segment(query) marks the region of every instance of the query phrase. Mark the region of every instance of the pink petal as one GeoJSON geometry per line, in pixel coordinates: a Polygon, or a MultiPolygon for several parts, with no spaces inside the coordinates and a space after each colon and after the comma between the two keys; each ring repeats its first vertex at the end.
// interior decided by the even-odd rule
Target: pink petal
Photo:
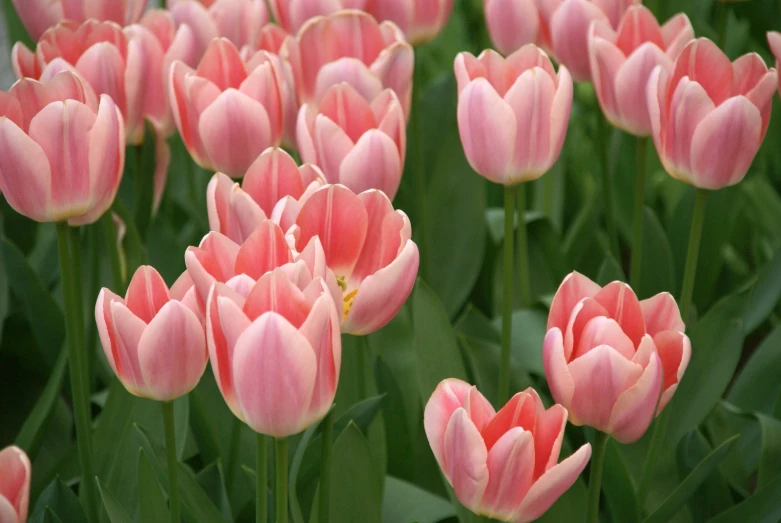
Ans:
{"type": "Polygon", "coordinates": [[[516,427],[506,432],[489,451],[487,461],[489,480],[480,504],[483,512],[490,513],[493,517],[505,520],[510,518],[522,501],[532,484],[535,461],[534,444],[532,433],[520,427],[516,427]]]}
{"type": "Polygon", "coordinates": [[[755,105],[762,115],[762,138],[763,140],[769,124],[772,100],[778,85],[778,75],[776,71],[769,70],[760,56],[755,53],[749,53],[737,59],[733,64],[733,68],[735,76],[734,94],[743,94],[755,105]]]}
{"type": "Polygon", "coordinates": [[[371,101],[383,90],[383,84],[380,78],[375,74],[360,60],[356,58],[342,58],[326,64],[317,73],[313,99],[323,101],[333,86],[349,86],[365,100],[371,101]]]}
{"type": "Polygon", "coordinates": [[[113,301],[109,304],[114,330],[114,340],[116,340],[116,350],[114,364],[117,376],[129,392],[135,395],[146,396],[147,390],[140,367],[138,356],[138,346],[147,324],[137,317],[122,303],[118,301],[113,301]]]}
{"type": "Polygon", "coordinates": [[[640,5],[635,5],[628,8],[625,12],[618,27],[616,43],[617,47],[628,57],[638,48],[645,43],[649,43],[660,50],[666,49],[661,29],[654,15],[647,7],[640,5]]]}
{"type": "Polygon", "coordinates": [[[622,127],[637,136],[647,136],[651,134],[651,127],[647,105],[646,88],[652,72],[655,68],[660,65],[670,72],[673,67],[673,63],[659,48],[652,44],[644,43],[633,53],[632,53],[615,78],[618,111],[621,116],[622,127]]]}
{"type": "Polygon", "coordinates": [[[219,90],[224,91],[231,88],[238,89],[243,81],[247,78],[248,72],[236,46],[225,38],[215,38],[209,45],[196,70],[196,74],[212,82],[219,90]]]}
{"type": "Polygon", "coordinates": [[[146,323],[150,323],[162,308],[170,299],[169,290],[159,273],[152,267],[147,265],[138,268],[131,279],[126,296],[125,305],[134,315],[146,323]]]}
{"type": "Polygon", "coordinates": [[[16,521],[23,522],[27,520],[29,501],[31,477],[31,463],[24,451],[15,446],[9,446],[0,451],[0,470],[4,471],[0,477],[0,499],[11,505],[11,511],[8,515],[2,511],[9,507],[0,508],[0,520],[12,522],[16,521]],[[9,516],[12,519],[4,519],[9,516]]]}
{"type": "Polygon", "coordinates": [[[206,302],[211,287],[214,282],[225,282],[235,275],[235,264],[239,246],[227,237],[217,232],[209,232],[204,238],[198,247],[189,247],[185,254],[185,261],[188,271],[194,282],[202,301],[206,302]]]}
{"type": "Polygon", "coordinates": [[[354,269],[352,276],[354,284],[358,282],[388,265],[397,258],[402,249],[411,237],[411,226],[407,217],[402,211],[394,211],[392,203],[386,194],[378,190],[369,190],[358,195],[366,210],[368,218],[366,240],[363,246],[360,257],[354,269]]]}
{"type": "Polygon", "coordinates": [[[268,14],[264,0],[248,0],[241,2],[216,2],[210,12],[218,27],[220,35],[228,38],[239,48],[246,45],[254,47],[258,39],[260,29],[268,23],[268,14]]]}
{"type": "Polygon", "coordinates": [[[348,84],[338,84],[328,90],[319,105],[319,113],[328,118],[339,126],[353,143],[358,141],[361,136],[369,130],[377,126],[370,104],[355,89],[348,84]]]}
{"type": "Polygon", "coordinates": [[[302,325],[300,331],[309,342],[314,351],[317,362],[317,373],[314,384],[312,400],[310,411],[311,415],[317,419],[323,417],[332,406],[339,378],[341,363],[341,338],[339,326],[339,319],[336,308],[330,294],[323,292],[313,306],[309,315],[302,325]]]}
{"type": "Polygon", "coordinates": [[[615,82],[617,74],[627,59],[617,46],[607,40],[593,35],[599,21],[592,26],[592,34],[589,39],[589,51],[590,65],[593,84],[601,106],[607,118],[613,123],[618,123],[620,119],[615,82]]]}
{"type": "Polygon", "coordinates": [[[647,333],[652,336],[656,336],[657,333],[668,330],[681,332],[685,331],[685,325],[681,317],[677,303],[670,293],[664,292],[640,302],[640,305],[647,333]]]}
{"type": "Polygon", "coordinates": [[[283,79],[278,76],[277,69],[270,60],[255,67],[250,73],[247,79],[241,84],[240,91],[261,104],[267,113],[271,127],[272,139],[275,144],[279,142],[283,131],[283,123],[284,114],[283,99],[281,89],[283,79]]]}
{"type": "Polygon", "coordinates": [[[194,160],[200,164],[206,163],[206,155],[198,129],[198,123],[201,111],[195,105],[191,95],[203,95],[208,93],[211,102],[218,96],[219,92],[216,86],[203,79],[197,79],[197,83],[191,80],[192,70],[183,63],[178,61],[173,63],[169,76],[168,93],[175,122],[183,141],[194,160]]]}
{"type": "Polygon", "coordinates": [[[536,399],[538,405],[536,426],[533,432],[535,443],[535,461],[534,480],[539,479],[543,474],[557,463],[559,456],[568,415],[567,411],[563,406],[556,404],[546,411],[540,399],[536,399]]]}
{"type": "Polygon", "coordinates": [[[558,159],[562,150],[570,119],[573,99],[573,84],[571,75],[566,67],[560,65],[557,78],[558,87],[554,96],[550,127],[551,133],[551,145],[549,162],[552,166],[558,159]]]}
{"type": "Polygon", "coordinates": [[[575,349],[578,345],[582,333],[588,323],[597,317],[608,316],[607,310],[593,298],[585,298],[575,306],[572,312],[566,329],[564,333],[564,350],[567,361],[571,361],[575,349]]]}
{"type": "Polygon", "coordinates": [[[207,206],[210,228],[225,235],[237,243],[243,243],[261,222],[266,219],[265,213],[251,197],[227,176],[221,173],[216,173],[207,187],[207,206]]]}
{"type": "Polygon", "coordinates": [[[575,388],[575,384],[569,370],[566,358],[564,352],[564,347],[563,338],[561,332],[558,328],[554,327],[548,331],[545,337],[543,345],[543,362],[546,378],[552,395],[556,402],[562,404],[566,409],[571,405],[575,388]]]}
{"type": "Polygon", "coordinates": [[[548,330],[556,326],[562,333],[566,330],[573,310],[578,303],[584,298],[595,296],[601,289],[601,287],[585,276],[577,272],[572,272],[564,279],[555,294],[551,304],[547,325],[548,330]]]}
{"type": "Polygon", "coordinates": [[[777,62],[781,59],[781,33],[774,31],[769,31],[767,34],[767,38],[770,49],[775,58],[777,62]]]}
{"type": "Polygon", "coordinates": [[[672,60],[676,60],[685,47],[694,37],[694,30],[690,21],[686,14],[679,13],[668,20],[661,28],[662,35],[665,45],[667,56],[672,60]]]}
{"type": "Polygon", "coordinates": [[[692,155],[692,143],[694,135],[701,121],[715,109],[714,105],[701,85],[683,78],[673,96],[667,117],[669,121],[665,134],[664,155],[665,165],[669,173],[679,179],[692,183],[691,169],[692,155]]]}
{"type": "Polygon", "coordinates": [[[536,42],[540,22],[534,0],[487,0],[484,7],[487,26],[492,42],[504,54],[509,54],[528,43],[536,42]]]}
{"type": "MultiPolygon", "coordinates": [[[[495,415],[481,433],[489,453],[503,436],[513,429],[519,428],[531,435],[536,427],[536,406],[534,398],[529,394],[520,391],[514,395],[495,415]]],[[[533,454],[530,464],[534,464],[533,454]]],[[[535,467],[530,467],[532,473],[535,467]]]]}
{"type": "Polygon", "coordinates": [[[475,510],[480,508],[480,502],[487,487],[489,479],[489,472],[487,464],[488,453],[478,430],[468,416],[467,411],[463,408],[457,408],[450,418],[444,433],[443,451],[444,457],[444,463],[443,472],[453,487],[457,497],[467,508],[475,510]]]}
{"type": "MultiPolygon", "coordinates": [[[[699,38],[690,42],[683,50],[678,58],[670,83],[671,89],[675,89],[682,77],[688,77],[690,81],[700,84],[716,107],[723,102],[732,94],[733,78],[733,68],[727,56],[711,41],[705,38],[699,38]]],[[[673,99],[674,92],[668,89],[667,98],[668,102],[673,99]]]]}
{"type": "Polygon", "coordinates": [[[121,364],[111,310],[111,302],[116,301],[124,304],[124,300],[107,288],[102,288],[97,299],[95,309],[95,319],[102,347],[107,360],[111,368],[118,377],[120,374],[121,364]]]}
{"type": "Polygon", "coordinates": [[[245,274],[256,280],[268,272],[287,263],[292,261],[292,256],[284,235],[279,226],[270,220],[263,220],[245,242],[241,246],[236,257],[235,270],[236,274],[245,274]]]}
{"type": "MultiPolygon", "coordinates": [[[[19,17],[33,40],[36,42],[47,29],[56,25],[63,17],[62,3],[60,1],[46,0],[13,0],[13,4],[19,17]]],[[[19,518],[23,520],[26,518],[19,518]]]]}
{"type": "Polygon", "coordinates": [[[411,46],[403,41],[398,41],[381,52],[379,56],[371,65],[371,71],[380,78],[384,87],[392,89],[397,95],[407,116],[410,111],[412,88],[412,80],[414,65],[414,52],[411,46]]]}
{"type": "Polygon", "coordinates": [[[607,431],[618,441],[625,444],[632,443],[641,437],[647,430],[654,416],[661,389],[663,374],[659,357],[654,353],[649,363],[641,376],[634,385],[621,394],[611,413],[607,431]]]}
{"type": "Polygon", "coordinates": [[[654,339],[660,360],[663,373],[662,393],[657,410],[657,416],[672,398],[678,384],[682,378],[691,358],[691,343],[688,337],[680,332],[666,331],[655,334],[654,339]]]}
{"type": "Polygon", "coordinates": [[[627,284],[620,282],[612,282],[606,286],[594,296],[594,299],[606,309],[610,317],[614,319],[633,343],[637,347],[646,331],[642,311],[638,300],[634,292],[627,284]]]}
{"type": "Polygon", "coordinates": [[[75,65],[76,69],[89,83],[97,94],[106,94],[110,96],[121,110],[124,116],[127,116],[127,106],[125,79],[125,60],[117,46],[108,42],[98,42],[84,52],[78,59],[75,65]]]}
{"type": "Polygon", "coordinates": [[[0,164],[0,191],[14,210],[34,220],[43,222],[52,220],[51,170],[47,156],[41,146],[28,136],[12,120],[2,117],[0,121],[0,157],[4,159],[0,164]]]}
{"type": "Polygon", "coordinates": [[[567,66],[576,81],[588,81],[590,77],[590,71],[587,40],[589,27],[593,21],[602,20],[609,24],[610,21],[603,11],[593,3],[586,0],[568,0],[555,10],[550,21],[550,27],[554,53],[561,63],[567,66]]]}
{"type": "MultiPolygon", "coordinates": [[[[354,144],[339,126],[328,118],[322,115],[317,115],[314,124],[314,145],[316,153],[314,158],[305,157],[304,161],[312,161],[321,167],[329,183],[339,183],[339,176],[341,164],[347,154],[353,148],[354,144]]],[[[299,143],[307,147],[300,138],[299,143]]]]}
{"type": "Polygon", "coordinates": [[[603,345],[607,345],[614,349],[627,359],[631,360],[635,354],[635,346],[616,321],[608,317],[600,316],[589,321],[586,324],[571,355],[571,361],[582,356],[592,349],[603,345]]]}
{"type": "Polygon", "coordinates": [[[303,292],[293,284],[280,268],[262,275],[248,296],[244,308],[245,313],[252,321],[267,312],[273,312],[284,319],[296,329],[300,328],[310,313],[311,308],[303,292]]]}
{"type": "Polygon", "coordinates": [[[160,43],[150,31],[139,25],[134,25],[125,29],[128,39],[125,79],[127,103],[126,120],[129,141],[134,144],[143,142],[144,118],[148,117],[161,123],[167,118],[168,110],[168,103],[164,94],[163,71],[163,50],[160,43]]]}
{"type": "Polygon", "coordinates": [[[402,159],[406,154],[406,128],[407,126],[406,117],[398,98],[394,91],[386,89],[375,98],[372,102],[371,107],[377,122],[377,128],[389,136],[393,140],[401,154],[402,159]]]}
{"type": "Polygon", "coordinates": [[[220,36],[216,24],[209,15],[208,11],[197,1],[181,1],[170,7],[171,12],[177,27],[185,25],[189,26],[195,37],[195,46],[194,55],[201,58],[205,53],[211,41],[220,36]]]}
{"type": "Polygon", "coordinates": [[[298,199],[303,194],[306,187],[295,161],[287,152],[280,148],[274,148],[263,152],[248,169],[243,181],[243,188],[268,216],[274,207],[283,197],[288,196],[298,199]]]}
{"type": "Polygon", "coordinates": [[[395,143],[387,134],[378,130],[370,130],[360,137],[355,146],[344,158],[340,166],[338,181],[357,193],[372,189],[378,189],[387,194],[389,198],[394,198],[400,184],[403,168],[403,160],[395,143]]]}

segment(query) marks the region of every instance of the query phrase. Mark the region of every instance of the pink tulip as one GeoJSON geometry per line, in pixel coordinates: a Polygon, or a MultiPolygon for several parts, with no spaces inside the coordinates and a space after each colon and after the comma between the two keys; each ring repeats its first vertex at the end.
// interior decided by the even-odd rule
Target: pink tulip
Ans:
{"type": "Polygon", "coordinates": [[[620,282],[613,282],[603,288],[579,273],[574,272],[565,278],[555,295],[551,306],[543,351],[543,360],[548,383],[555,400],[569,410],[571,422],[577,425],[587,425],[609,434],[622,443],[632,443],[644,434],[655,415],[661,412],[673,395],[690,359],[691,347],[675,299],[666,292],[639,302],[630,286],[620,282]]]}
{"type": "Polygon", "coordinates": [[[477,514],[504,521],[523,523],[538,519],[575,482],[590,458],[592,448],[587,443],[559,464],[558,460],[567,418],[567,410],[558,404],[546,410],[538,394],[531,388],[517,394],[497,413],[477,388],[457,379],[446,379],[440,383],[427,403],[424,414],[424,427],[430,446],[445,476],[463,505],[477,514]]]}
{"type": "Polygon", "coordinates": [[[403,109],[395,93],[389,89],[381,92],[370,104],[350,84],[342,83],[329,88],[318,108],[311,105],[304,105],[299,112],[297,131],[297,144],[303,161],[315,164],[321,167],[329,183],[341,183],[356,193],[372,189],[383,190],[392,200],[400,185],[406,151],[406,121],[403,109]]]}
{"type": "Polygon", "coordinates": [[[370,334],[384,326],[393,318],[409,296],[417,276],[419,261],[418,247],[411,239],[411,225],[405,213],[394,209],[388,197],[380,191],[372,190],[356,195],[346,187],[339,185],[327,185],[319,189],[304,202],[296,219],[296,248],[305,253],[315,239],[322,243],[327,266],[335,274],[342,291],[339,302],[343,302],[342,332],[358,335],[370,334]]]}
{"type": "Polygon", "coordinates": [[[283,437],[299,433],[326,415],[333,402],[339,377],[341,358],[341,343],[338,314],[331,294],[322,278],[314,277],[303,260],[266,272],[255,284],[214,284],[207,300],[207,334],[210,357],[215,377],[225,400],[235,415],[248,424],[254,431],[277,437],[283,437]]]}
{"type": "Polygon", "coordinates": [[[295,33],[309,20],[318,16],[327,15],[345,9],[353,9],[364,10],[369,3],[376,0],[268,0],[277,23],[289,33],[295,33]]]}
{"type": "MultiPolygon", "coordinates": [[[[775,65],[777,70],[779,69],[779,64],[781,60],[781,33],[775,31],[771,31],[767,33],[767,39],[772,53],[776,61],[775,65]]],[[[779,87],[781,94],[781,84],[779,87]]]]}
{"type": "Polygon", "coordinates": [[[660,27],[652,12],[642,5],[629,7],[624,13],[616,33],[605,22],[596,22],[591,26],[589,40],[589,53],[593,83],[604,114],[613,125],[637,136],[649,136],[651,131],[646,94],[646,87],[654,67],[661,66],[670,74],[678,56],[695,34],[686,14],[679,14],[660,27]]]}
{"type": "Polygon", "coordinates": [[[37,41],[47,29],[66,19],[78,23],[93,19],[100,21],[111,21],[123,26],[134,23],[140,18],[146,7],[147,0],[12,0],[21,20],[33,40],[37,41]]]}
{"type": "Polygon", "coordinates": [[[532,43],[505,58],[491,50],[486,50],[476,58],[465,51],[456,57],[454,68],[458,85],[458,121],[461,138],[466,156],[474,170],[491,181],[505,185],[510,185],[535,179],[549,170],[558,158],[562,148],[569,121],[573,92],[572,80],[566,67],[561,66],[557,75],[547,55],[532,43]]]}
{"type": "Polygon", "coordinates": [[[112,204],[122,178],[125,155],[123,117],[110,97],[102,95],[98,105],[94,93],[74,73],[63,71],[42,82],[30,79],[22,79],[15,83],[8,93],[0,91],[0,189],[9,203],[17,212],[39,222],[69,221],[72,226],[95,222],[112,204]]]}
{"type": "Polygon", "coordinates": [[[746,54],[732,63],[712,41],[702,38],[690,42],[677,59],[674,69],[670,72],[661,67],[655,69],[648,83],[647,94],[652,133],[658,154],[667,172],[675,178],[700,188],[716,189],[737,184],[746,174],[763,140],[769,123],[772,99],[778,84],[776,69],[768,69],[757,53],[746,54]]]}
{"type": "Polygon", "coordinates": [[[408,41],[414,45],[422,44],[432,40],[440,33],[447,23],[453,8],[453,0],[374,0],[369,5],[367,10],[379,21],[391,21],[399,26],[406,36],[408,41]]]}
{"type": "Polygon", "coordinates": [[[385,87],[394,90],[408,115],[411,99],[414,56],[412,47],[405,41],[403,34],[393,22],[378,23],[372,16],[361,11],[347,10],[324,17],[314,18],[305,24],[296,36],[288,39],[280,53],[291,64],[300,103],[319,103],[331,86],[344,82],[349,83],[367,100],[374,100],[385,87]]]}
{"type": "Polygon", "coordinates": [[[27,521],[31,476],[31,463],[24,451],[15,446],[10,446],[0,451],[0,522],[7,523],[23,523],[27,521]]]}
{"type": "Polygon", "coordinates": [[[262,222],[272,216],[278,202],[287,197],[297,200],[306,198],[325,183],[323,173],[316,167],[309,164],[298,167],[292,157],[282,149],[274,148],[263,152],[250,167],[243,179],[243,187],[233,181],[222,173],[215,174],[207,188],[207,205],[210,229],[219,232],[238,244],[243,243],[262,222]]]}
{"type": "Polygon", "coordinates": [[[262,151],[280,143],[283,127],[283,111],[280,90],[280,80],[272,64],[267,62],[250,69],[242,59],[236,47],[228,39],[220,38],[212,41],[197,69],[193,70],[181,62],[174,63],[170,79],[170,96],[176,123],[183,140],[193,159],[204,168],[223,172],[233,177],[242,176],[262,151]]]}
{"type": "Polygon", "coordinates": [[[124,299],[106,288],[101,289],[95,308],[95,317],[105,355],[113,371],[131,394],[160,401],[169,401],[189,393],[198,383],[206,367],[208,356],[203,325],[198,307],[196,292],[186,272],[170,291],[155,269],[149,266],[142,266],[134,274],[124,299]]]}
{"type": "Polygon", "coordinates": [[[540,45],[547,46],[548,42],[556,59],[569,68],[575,81],[591,81],[591,70],[588,49],[588,35],[591,24],[596,21],[603,22],[611,28],[617,27],[625,10],[632,4],[638,4],[642,0],[537,0],[542,22],[542,33],[550,39],[540,45]]]}
{"type": "Polygon", "coordinates": [[[217,0],[167,0],[166,5],[169,10],[172,10],[175,6],[180,4],[189,2],[198,3],[207,8],[212,6],[217,0]]]}
{"type": "Polygon", "coordinates": [[[540,37],[541,27],[540,15],[534,0],[485,0],[484,9],[487,27],[494,46],[502,53],[506,55],[510,54],[527,44],[536,43],[543,45],[543,41],[540,37]]]}
{"type": "MultiPolygon", "coordinates": [[[[246,58],[247,66],[250,70],[267,63],[274,69],[278,82],[283,114],[283,133],[281,141],[282,145],[295,151],[296,130],[297,118],[299,107],[292,69],[289,63],[281,59],[276,51],[261,48],[256,52],[252,52],[249,46],[245,46],[242,51],[242,55],[246,58]]],[[[276,45],[275,41],[269,42],[264,41],[264,35],[268,34],[268,31],[263,31],[257,44],[262,45],[276,45]]]]}

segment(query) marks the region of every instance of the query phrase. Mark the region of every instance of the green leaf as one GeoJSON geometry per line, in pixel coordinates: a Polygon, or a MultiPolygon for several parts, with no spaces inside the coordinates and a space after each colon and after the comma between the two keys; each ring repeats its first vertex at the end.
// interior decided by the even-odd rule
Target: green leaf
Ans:
{"type": "Polygon", "coordinates": [[[137,147],[137,165],[134,173],[135,193],[135,218],[136,226],[142,240],[146,239],[149,226],[152,216],[152,212],[154,195],[155,173],[157,165],[157,130],[149,119],[145,119],[143,143],[137,147]]]}
{"type": "MultiPolygon", "coordinates": [[[[731,507],[733,503],[732,496],[726,481],[720,472],[723,466],[723,461],[719,471],[712,472],[688,500],[688,506],[694,521],[705,521],[722,511],[731,507]]],[[[690,474],[713,450],[711,444],[698,428],[686,434],[682,439],[677,449],[677,458],[679,477],[684,478],[690,474]]]]}
{"type": "Polygon", "coordinates": [[[621,266],[612,254],[607,253],[599,269],[597,276],[596,283],[603,286],[614,281],[626,281],[627,279],[621,266]]]}
{"type": "MultiPolygon", "coordinates": [[[[544,370],[542,360],[542,347],[544,338],[547,331],[547,311],[537,308],[531,309],[521,309],[513,311],[512,318],[512,337],[511,346],[513,362],[519,364],[524,371],[533,373],[539,376],[544,376],[544,370]]],[[[498,317],[493,320],[494,327],[500,332],[502,319],[498,317]]]]}
{"type": "Polygon", "coordinates": [[[140,519],[141,523],[154,523],[167,521],[169,518],[169,511],[164,493],[150,462],[143,449],[139,449],[139,456],[138,471],[139,493],[140,519]]]}
{"type": "Polygon", "coordinates": [[[190,427],[189,426],[189,395],[184,395],[174,400],[174,414],[175,436],[177,457],[181,460],[184,454],[190,427]]]}
{"type": "Polygon", "coordinates": [[[195,478],[197,482],[215,505],[218,507],[224,517],[228,521],[233,521],[231,506],[225,482],[223,470],[222,466],[220,462],[215,462],[200,471],[195,478]]]}
{"type": "Polygon", "coordinates": [[[34,508],[30,512],[30,516],[29,523],[39,523],[47,520],[47,512],[53,513],[56,520],[66,521],[70,523],[86,523],[86,517],[79,501],[75,493],[57,476],[47,487],[38,498],[34,508]]]}
{"type": "Polygon", "coordinates": [[[645,206],[643,217],[644,224],[643,233],[643,246],[640,285],[635,291],[639,298],[643,299],[659,293],[678,288],[675,271],[675,263],[671,247],[663,227],[653,210],[645,206]]]}
{"type": "Polygon", "coordinates": [[[331,485],[330,520],[336,522],[356,521],[375,522],[381,521],[382,496],[374,476],[374,464],[368,441],[355,424],[350,424],[335,441],[333,449],[330,477],[331,485]]]}
{"type": "Polygon", "coordinates": [[[778,370],[781,366],[781,325],[772,330],[756,349],[737,376],[727,396],[729,401],[744,410],[771,413],[773,406],[773,402],[781,389],[781,382],[778,378],[778,370]]]}
{"type": "Polygon", "coordinates": [[[132,523],[132,521],[125,510],[107,488],[101,482],[99,478],[95,478],[103,500],[104,507],[111,523],[132,523]]]}
{"type": "Polygon", "coordinates": [[[747,522],[756,523],[777,523],[781,518],[781,505],[778,501],[781,497],[781,475],[778,475],[773,481],[757,491],[755,494],[739,504],[710,520],[709,523],[743,523],[747,522]]]}
{"type": "Polygon", "coordinates": [[[628,521],[634,522],[640,520],[640,511],[634,481],[620,452],[616,441],[611,438],[608,442],[605,457],[602,490],[605,496],[606,506],[610,513],[613,521],[619,522],[628,521]]]}
{"type": "Polygon", "coordinates": [[[291,464],[289,475],[289,501],[292,518],[293,523],[306,523],[298,497],[298,480],[300,468],[310,441],[319,426],[319,423],[308,428],[304,433],[296,448],[291,464]]]}
{"type": "Polygon", "coordinates": [[[407,523],[414,521],[421,523],[436,523],[450,517],[454,517],[456,513],[454,507],[447,500],[426,491],[417,486],[389,475],[386,479],[382,507],[382,522],[387,523],[407,523]]]}
{"type": "Polygon", "coordinates": [[[745,320],[746,325],[745,329],[747,333],[753,332],[772,312],[781,297],[781,253],[781,249],[776,251],[771,261],[759,272],[756,283],[753,288],[751,299],[746,309],[745,320]]]}
{"type": "Polygon", "coordinates": [[[723,443],[709,454],[683,481],[672,493],[662,505],[652,514],[644,520],[644,523],[665,523],[671,520],[679,510],[726,457],[730,449],[738,438],[737,435],[723,443]]]}

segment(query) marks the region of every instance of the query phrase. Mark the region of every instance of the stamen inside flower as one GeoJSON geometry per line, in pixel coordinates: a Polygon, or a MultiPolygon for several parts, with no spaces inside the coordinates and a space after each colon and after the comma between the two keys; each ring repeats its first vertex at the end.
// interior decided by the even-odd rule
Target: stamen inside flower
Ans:
{"type": "Polygon", "coordinates": [[[344,296],[344,317],[347,317],[353,304],[355,297],[357,293],[357,288],[344,296]]]}

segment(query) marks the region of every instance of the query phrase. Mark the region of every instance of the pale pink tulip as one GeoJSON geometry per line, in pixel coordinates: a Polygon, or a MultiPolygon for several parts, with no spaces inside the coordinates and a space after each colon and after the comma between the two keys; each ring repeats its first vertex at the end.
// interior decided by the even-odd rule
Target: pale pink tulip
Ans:
{"type": "Polygon", "coordinates": [[[169,401],[189,393],[198,383],[206,367],[208,359],[204,328],[199,312],[196,291],[186,272],[170,290],[155,269],[149,266],[142,266],[134,274],[124,299],[106,288],[101,289],[95,308],[95,318],[105,355],[113,371],[131,394],[160,401],[169,401]]]}
{"type": "Polygon", "coordinates": [[[554,399],[568,409],[571,422],[577,425],[587,425],[609,434],[622,443],[632,443],[644,434],[655,415],[661,412],[673,395],[690,359],[691,348],[675,299],[666,292],[640,302],[629,286],[617,281],[601,287],[583,275],[574,272],[565,278],[555,295],[551,306],[543,351],[543,359],[547,380],[554,399]]]}
{"type": "Polygon", "coordinates": [[[264,273],[256,283],[234,280],[228,284],[217,283],[212,288],[207,301],[207,337],[213,372],[225,400],[233,413],[257,432],[277,437],[283,437],[299,433],[323,417],[332,406],[338,382],[341,360],[341,343],[338,314],[331,294],[323,278],[314,277],[303,260],[264,273]]]}
{"type": "Polygon", "coordinates": [[[217,0],[167,0],[166,5],[169,10],[171,10],[177,5],[182,3],[191,2],[198,3],[202,5],[207,8],[213,5],[217,0]]]}
{"type": "Polygon", "coordinates": [[[95,222],[112,204],[122,178],[125,155],[125,138],[122,116],[110,97],[103,95],[98,103],[92,90],[73,73],[64,71],[43,82],[24,78],[15,83],[8,93],[0,91],[0,189],[13,209],[31,219],[41,222],[68,220],[72,226],[95,222]]]}
{"type": "Polygon", "coordinates": [[[263,152],[250,167],[243,179],[241,186],[222,173],[215,174],[207,188],[207,205],[210,229],[219,232],[238,244],[243,243],[255,230],[262,221],[273,217],[273,212],[280,200],[289,197],[297,201],[306,198],[325,183],[323,173],[316,167],[307,163],[299,168],[292,157],[282,149],[274,148],[263,152]]]}
{"type": "Polygon", "coordinates": [[[460,502],[476,514],[514,523],[530,522],[542,516],[559,497],[571,487],[585,467],[591,455],[591,445],[585,444],[569,457],[558,463],[568,412],[559,404],[546,410],[538,394],[531,388],[517,394],[497,413],[477,388],[457,379],[446,379],[440,383],[427,403],[424,414],[424,428],[433,453],[460,502]]]}
{"type": "Polygon", "coordinates": [[[406,119],[401,105],[395,93],[389,89],[382,91],[373,101],[368,102],[349,84],[341,83],[330,88],[317,108],[310,104],[304,105],[299,112],[297,131],[297,145],[303,161],[317,165],[322,169],[328,182],[343,184],[356,193],[371,189],[379,189],[393,199],[400,185],[406,151],[406,119]]]}
{"type": "MultiPolygon", "coordinates": [[[[268,63],[274,69],[278,83],[283,113],[283,133],[281,141],[282,145],[292,150],[296,149],[296,128],[299,106],[292,69],[289,63],[280,58],[276,51],[261,48],[256,52],[251,51],[249,46],[245,46],[242,51],[242,55],[246,58],[248,69],[252,70],[258,66],[268,63]]],[[[269,32],[263,32],[257,45],[276,45],[277,41],[264,42],[264,36],[269,32]]]]}
{"type": "Polygon", "coordinates": [[[21,20],[33,40],[37,41],[47,29],[66,19],[78,23],[93,19],[100,21],[111,21],[123,26],[134,23],[139,20],[146,7],[147,0],[12,0],[14,5],[21,20]]]}
{"type": "Polygon", "coordinates": [[[31,463],[24,451],[15,446],[10,446],[0,451],[0,523],[25,523],[27,520],[31,478],[31,463]]]}
{"type": "Polygon", "coordinates": [[[279,54],[286,38],[289,36],[289,33],[279,26],[272,23],[268,23],[260,31],[258,41],[255,48],[260,50],[264,50],[274,54],[279,54]]]}
{"type": "Polygon", "coordinates": [[[647,96],[653,139],[665,170],[673,177],[702,189],[717,189],[739,183],[747,172],[764,138],[769,122],[773,96],[779,83],[776,69],[768,69],[761,57],[755,53],[745,54],[731,64],[726,55],[710,40],[701,38],[689,43],[679,56],[671,73],[659,66],[652,74],[647,87],[647,96]]]}
{"type": "MultiPolygon", "coordinates": [[[[775,65],[777,70],[779,69],[779,64],[781,60],[781,33],[775,31],[771,31],[767,33],[767,39],[772,53],[776,61],[775,65]]],[[[781,94],[781,84],[779,87],[781,94]]]]}
{"type": "Polygon", "coordinates": [[[487,27],[493,44],[501,53],[508,55],[528,44],[536,43],[544,47],[544,40],[541,36],[542,24],[535,0],[485,0],[484,11],[487,27]]]}
{"type": "Polygon", "coordinates": [[[372,0],[369,4],[367,10],[379,21],[390,21],[398,25],[410,43],[414,45],[422,44],[432,40],[439,34],[448,22],[453,6],[453,0],[372,0]]]}
{"type": "Polygon", "coordinates": [[[493,50],[486,50],[476,58],[465,51],[456,57],[454,68],[458,85],[458,121],[462,144],[468,160],[475,171],[491,181],[505,185],[512,185],[538,178],[548,171],[559,157],[568,126],[572,103],[573,89],[572,79],[566,67],[561,66],[557,75],[546,53],[532,44],[523,47],[505,59],[493,50]]]}
{"type": "Polygon", "coordinates": [[[349,83],[367,100],[374,100],[385,87],[394,90],[408,115],[411,99],[414,52],[397,26],[391,22],[378,23],[372,16],[361,11],[347,10],[323,17],[316,17],[306,23],[295,37],[289,37],[281,51],[281,56],[289,61],[292,67],[300,103],[319,103],[331,86],[344,82],[349,83]]]}
{"type": "Polygon", "coordinates": [[[592,24],[588,44],[592,78],[599,102],[606,117],[613,125],[635,136],[650,136],[651,131],[646,94],[646,87],[654,67],[661,66],[670,74],[679,54],[694,37],[692,25],[685,14],[679,14],[660,27],[652,12],[641,4],[626,10],[615,33],[606,22],[599,21],[592,24]]]}
{"type": "Polygon", "coordinates": [[[276,22],[289,33],[295,33],[309,20],[317,16],[326,15],[345,9],[353,9],[364,10],[373,0],[268,0],[276,22]]]}
{"type": "Polygon", "coordinates": [[[206,169],[224,172],[233,177],[242,176],[260,153],[269,147],[279,145],[283,128],[283,110],[280,89],[280,81],[272,63],[266,62],[249,69],[234,44],[223,37],[212,41],[197,69],[193,70],[181,62],[175,62],[170,77],[170,98],[177,127],[190,154],[197,163],[206,169]]]}

